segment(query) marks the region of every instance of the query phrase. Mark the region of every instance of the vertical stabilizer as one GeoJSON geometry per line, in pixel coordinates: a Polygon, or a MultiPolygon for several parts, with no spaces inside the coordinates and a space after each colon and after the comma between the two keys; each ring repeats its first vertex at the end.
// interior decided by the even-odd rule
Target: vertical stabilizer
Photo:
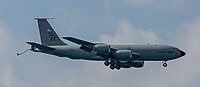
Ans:
{"type": "Polygon", "coordinates": [[[49,46],[53,46],[64,45],[68,45],[64,43],[58,36],[51,26],[48,22],[46,18],[35,18],[36,21],[37,19],[40,35],[42,45],[49,46]]]}

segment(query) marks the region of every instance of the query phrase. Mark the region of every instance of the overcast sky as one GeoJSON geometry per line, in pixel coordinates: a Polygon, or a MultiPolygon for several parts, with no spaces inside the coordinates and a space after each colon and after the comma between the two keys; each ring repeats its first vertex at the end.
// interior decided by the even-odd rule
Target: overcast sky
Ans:
{"type": "MultiPolygon", "coordinates": [[[[0,87],[109,87],[120,87],[124,86],[128,87],[132,86],[137,87],[198,87],[200,84],[200,66],[199,62],[200,42],[200,15],[199,6],[200,0],[53,0],[1,0],[0,5],[0,83],[0,87]],[[139,44],[166,44],[175,46],[187,52],[187,55],[179,59],[171,61],[168,61],[168,67],[164,68],[161,62],[145,62],[145,66],[140,69],[133,68],[127,69],[122,69],[119,71],[114,70],[114,71],[103,65],[103,62],[97,62],[78,60],[73,60],[66,58],[61,58],[45,54],[29,52],[21,56],[16,56],[16,53],[27,49],[31,47],[24,42],[29,41],[34,41],[40,43],[39,33],[36,21],[32,20],[36,17],[52,17],[57,19],[49,20],[49,21],[59,36],[73,36],[90,41],[122,44],[126,43],[139,44]]],[[[67,43],[73,43],[63,40],[67,43]]]]}

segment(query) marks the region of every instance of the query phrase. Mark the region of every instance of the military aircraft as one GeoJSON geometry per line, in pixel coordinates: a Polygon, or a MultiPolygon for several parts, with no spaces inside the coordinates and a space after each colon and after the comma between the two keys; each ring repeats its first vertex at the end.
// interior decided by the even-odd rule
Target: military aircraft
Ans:
{"type": "MultiPolygon", "coordinates": [[[[94,61],[104,61],[104,65],[110,67],[110,69],[114,70],[115,69],[119,70],[121,68],[129,68],[133,67],[138,68],[142,68],[144,65],[144,61],[162,61],[164,67],[167,67],[167,61],[179,58],[185,55],[186,53],[178,48],[173,46],[165,45],[157,45],[159,44],[151,45],[150,44],[144,45],[114,45],[103,43],[96,43],[83,40],[73,37],[61,37],[64,39],[72,42],[78,45],[72,46],[65,43],[60,39],[47,20],[47,18],[35,18],[36,21],[37,19],[40,34],[41,42],[41,44],[40,44],[33,42],[26,42],[31,46],[30,50],[34,52],[39,52],[47,54],[54,55],[60,57],[67,57],[71,59],[78,59],[94,61]]],[[[22,55],[18,53],[17,55],[22,55]]]]}

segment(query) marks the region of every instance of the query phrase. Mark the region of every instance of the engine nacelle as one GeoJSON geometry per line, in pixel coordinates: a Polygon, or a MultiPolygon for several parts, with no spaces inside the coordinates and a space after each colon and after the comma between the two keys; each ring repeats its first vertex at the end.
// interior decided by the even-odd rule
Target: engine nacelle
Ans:
{"type": "Polygon", "coordinates": [[[144,61],[138,60],[134,60],[133,62],[132,60],[131,66],[136,68],[140,68],[144,66],[144,61]]]}
{"type": "Polygon", "coordinates": [[[131,68],[132,67],[129,62],[131,61],[117,61],[116,63],[122,67],[123,68],[131,68]]]}
{"type": "Polygon", "coordinates": [[[132,61],[117,61],[117,64],[121,66],[123,68],[129,68],[133,67],[138,68],[142,68],[144,65],[144,61],[141,61],[136,60],[132,61]]]}
{"type": "Polygon", "coordinates": [[[124,59],[125,60],[133,58],[132,57],[132,51],[130,50],[118,50],[117,52],[116,50],[115,56],[119,59],[123,60],[124,59]]]}
{"type": "Polygon", "coordinates": [[[93,50],[99,53],[109,53],[110,51],[110,45],[104,44],[97,44],[99,45],[95,45],[93,49],[95,49],[93,50]]]}

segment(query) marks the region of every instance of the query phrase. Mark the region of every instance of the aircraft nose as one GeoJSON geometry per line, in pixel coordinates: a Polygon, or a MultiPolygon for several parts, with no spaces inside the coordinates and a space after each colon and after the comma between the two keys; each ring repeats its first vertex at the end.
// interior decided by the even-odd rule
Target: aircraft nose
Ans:
{"type": "Polygon", "coordinates": [[[187,54],[183,51],[181,50],[177,50],[180,52],[180,57],[184,56],[185,55],[187,54]]]}

